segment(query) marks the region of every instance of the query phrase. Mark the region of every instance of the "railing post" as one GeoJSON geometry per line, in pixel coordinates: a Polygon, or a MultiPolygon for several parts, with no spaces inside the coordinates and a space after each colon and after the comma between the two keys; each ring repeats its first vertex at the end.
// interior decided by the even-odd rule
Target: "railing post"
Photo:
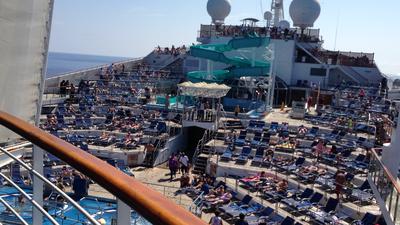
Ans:
{"type": "MultiPolygon", "coordinates": [[[[33,181],[32,179],[33,185],[33,200],[37,202],[42,208],[43,206],[43,182],[39,177],[35,176],[33,176],[33,181]]],[[[33,169],[39,173],[39,174],[43,175],[43,150],[40,148],[34,145],[33,150],[33,169]]],[[[35,207],[33,207],[33,225],[42,225],[43,223],[43,214],[35,207]]]]}
{"type": "MultiPolygon", "coordinates": [[[[397,208],[399,207],[398,203],[399,205],[399,195],[397,192],[395,206],[394,212],[393,219],[394,224],[397,224],[397,208]]],[[[390,215],[390,212],[389,213],[390,215]]]]}
{"type": "Polygon", "coordinates": [[[117,201],[117,225],[122,225],[131,224],[131,209],[129,206],[119,199],[117,201]]]}

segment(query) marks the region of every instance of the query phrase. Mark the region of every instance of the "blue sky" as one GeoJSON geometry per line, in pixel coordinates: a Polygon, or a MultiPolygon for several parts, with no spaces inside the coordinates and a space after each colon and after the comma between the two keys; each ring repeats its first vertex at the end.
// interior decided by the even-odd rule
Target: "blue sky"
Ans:
{"type": "MultiPolygon", "coordinates": [[[[101,55],[134,57],[145,56],[157,45],[164,46],[188,44],[194,43],[201,23],[209,25],[210,19],[206,10],[206,0],[65,0],[55,0],[50,47],[50,51],[101,55]]],[[[378,65],[383,72],[400,75],[400,62],[398,58],[400,53],[400,29],[398,29],[400,1],[396,0],[377,1],[373,0],[320,0],[322,9],[321,14],[314,26],[321,29],[320,33],[325,41],[324,47],[328,49],[334,49],[336,26],[338,30],[336,50],[374,52],[378,65]]],[[[232,0],[232,12],[226,20],[227,24],[240,24],[239,20],[245,17],[263,18],[261,12],[269,9],[270,0],[262,0],[263,10],[259,0],[232,0]]],[[[291,0],[284,0],[286,10],[285,17],[291,22],[290,16],[287,11],[291,0]]]]}

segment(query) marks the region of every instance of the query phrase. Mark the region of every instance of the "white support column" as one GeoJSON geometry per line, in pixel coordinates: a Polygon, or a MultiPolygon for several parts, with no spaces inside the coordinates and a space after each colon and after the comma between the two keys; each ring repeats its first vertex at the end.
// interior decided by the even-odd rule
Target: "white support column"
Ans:
{"type": "MultiPolygon", "coordinates": [[[[39,179],[36,175],[33,178],[33,199],[41,206],[43,206],[43,181],[39,179]]],[[[40,147],[34,146],[33,149],[33,169],[42,175],[43,175],[43,151],[40,147]]],[[[43,214],[35,207],[33,207],[33,225],[42,225],[43,223],[43,214]]]]}
{"type": "Polygon", "coordinates": [[[117,225],[122,225],[131,224],[131,209],[129,206],[119,199],[117,199],[117,225]]]}
{"type": "Polygon", "coordinates": [[[205,77],[209,80],[213,79],[214,77],[212,73],[213,73],[213,62],[211,60],[207,60],[207,77],[205,77]]]}

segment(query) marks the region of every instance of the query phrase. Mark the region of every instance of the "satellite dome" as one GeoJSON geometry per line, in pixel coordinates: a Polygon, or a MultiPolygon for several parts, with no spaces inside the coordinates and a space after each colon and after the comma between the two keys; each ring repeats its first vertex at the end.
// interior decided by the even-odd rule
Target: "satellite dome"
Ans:
{"type": "Polygon", "coordinates": [[[231,7],[230,0],[208,0],[207,5],[207,10],[212,19],[212,23],[217,24],[223,24],[225,19],[229,14],[231,10],[231,7]]]}
{"type": "Polygon", "coordinates": [[[290,15],[293,21],[293,25],[302,28],[313,27],[315,21],[316,21],[320,14],[321,8],[319,3],[318,0],[293,0],[290,5],[289,10],[290,15]]]}
{"type": "Polygon", "coordinates": [[[290,22],[286,20],[282,20],[278,23],[278,27],[280,27],[282,29],[290,29],[290,22]]]}
{"type": "Polygon", "coordinates": [[[264,14],[264,19],[268,21],[271,21],[273,16],[272,12],[268,11],[267,10],[264,14]]]}

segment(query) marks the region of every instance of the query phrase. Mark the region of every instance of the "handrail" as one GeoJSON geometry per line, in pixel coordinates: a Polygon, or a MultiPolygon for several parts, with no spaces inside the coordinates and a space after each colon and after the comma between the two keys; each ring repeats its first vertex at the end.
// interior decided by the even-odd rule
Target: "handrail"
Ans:
{"type": "Polygon", "coordinates": [[[14,215],[15,215],[18,220],[24,225],[29,225],[26,221],[26,220],[21,217],[19,213],[15,211],[15,209],[11,206],[1,197],[0,198],[0,203],[1,203],[14,215]]]}
{"type": "Polygon", "coordinates": [[[0,111],[0,124],[4,126],[30,141],[44,150],[54,155],[84,174],[131,207],[141,215],[155,225],[204,225],[206,223],[181,207],[177,206],[171,201],[167,199],[160,194],[131,177],[127,175],[100,159],[44,131],[7,113],[0,111]]]}
{"type": "Polygon", "coordinates": [[[37,177],[41,180],[47,185],[54,189],[64,198],[70,203],[81,213],[93,224],[100,225],[91,215],[76,202],[59,188],[36,171],[21,160],[16,157],[5,149],[4,149],[0,147],[0,152],[2,152],[18,163],[28,171],[37,177]]]}
{"type": "Polygon", "coordinates": [[[383,163],[377,153],[375,149],[372,149],[372,153],[374,158],[379,165],[383,170],[386,176],[390,181],[393,185],[397,192],[400,193],[400,185],[397,180],[398,179],[395,179],[387,168],[383,163]]]}
{"type": "MultiPolygon", "coordinates": [[[[24,191],[13,181],[5,175],[4,174],[0,172],[0,176],[10,184],[24,197],[38,210],[53,224],[55,225],[59,225],[59,224],[44,208],[40,206],[38,202],[36,201],[31,197],[24,191]]],[[[97,222],[96,224],[98,224],[97,222]]]]}
{"type": "Polygon", "coordinates": [[[46,80],[55,79],[61,78],[69,75],[74,74],[92,71],[97,70],[101,68],[106,68],[111,64],[113,63],[117,65],[125,63],[136,62],[137,62],[143,59],[143,57],[139,57],[135,58],[131,58],[124,60],[111,62],[106,64],[103,64],[87,68],[79,69],[74,71],[70,71],[57,74],[53,74],[55,75],[47,78],[46,79],[46,80]]]}

